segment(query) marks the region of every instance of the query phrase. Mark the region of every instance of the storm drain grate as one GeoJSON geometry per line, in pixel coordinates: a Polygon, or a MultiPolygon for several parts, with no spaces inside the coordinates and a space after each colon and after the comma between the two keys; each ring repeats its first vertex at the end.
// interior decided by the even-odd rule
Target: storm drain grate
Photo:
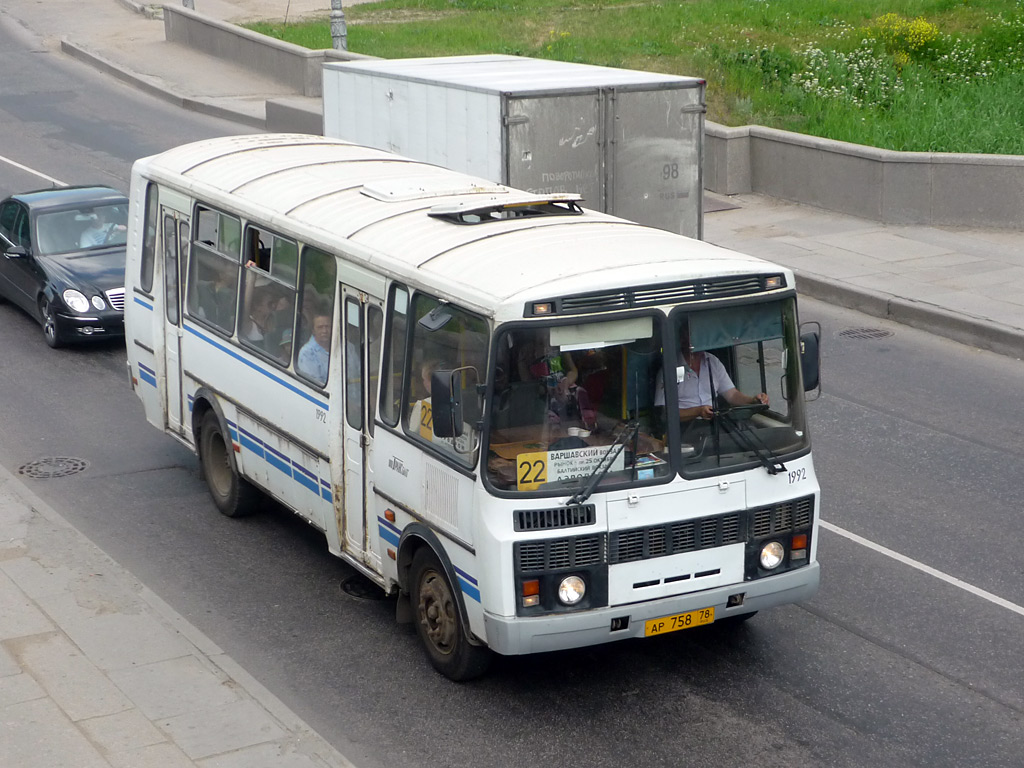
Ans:
{"type": "Polygon", "coordinates": [[[84,471],[88,466],[88,462],[82,459],[65,457],[46,457],[23,465],[18,470],[18,474],[37,479],[50,479],[72,475],[84,471]]]}
{"type": "Polygon", "coordinates": [[[841,331],[838,335],[844,338],[863,340],[868,340],[884,338],[894,335],[892,331],[883,329],[873,328],[854,328],[841,331]]]}

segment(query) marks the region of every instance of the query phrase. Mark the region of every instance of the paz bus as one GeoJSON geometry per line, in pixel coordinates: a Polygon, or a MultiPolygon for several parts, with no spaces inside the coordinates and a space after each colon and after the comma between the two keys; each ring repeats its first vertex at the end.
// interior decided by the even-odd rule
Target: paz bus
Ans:
{"type": "Polygon", "coordinates": [[[203,140],[136,161],[131,176],[126,316],[129,376],[149,422],[195,451],[215,505],[227,516],[243,515],[266,494],[324,533],[328,550],[395,598],[397,620],[413,623],[433,667],[454,681],[482,675],[492,654],[518,655],[654,636],[716,622],[740,622],[762,609],[809,598],[817,590],[819,497],[805,413],[805,393],[818,388],[818,332],[800,332],[793,272],[750,256],[587,209],[577,195],[528,193],[390,153],[316,136],[268,134],[203,140]],[[679,396],[699,354],[718,361],[706,366],[712,401],[703,418],[684,419],[679,396]],[[765,396],[733,407],[722,396],[732,388],[765,396]]]}

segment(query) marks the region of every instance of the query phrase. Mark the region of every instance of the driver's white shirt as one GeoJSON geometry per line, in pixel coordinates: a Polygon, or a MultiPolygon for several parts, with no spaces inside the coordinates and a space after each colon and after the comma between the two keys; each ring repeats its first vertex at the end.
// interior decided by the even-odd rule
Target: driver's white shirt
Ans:
{"type": "MultiPolygon", "coordinates": [[[[677,388],[678,408],[683,409],[712,404],[711,384],[713,380],[715,394],[721,394],[736,387],[724,366],[714,355],[706,352],[701,352],[694,355],[703,357],[698,374],[687,365],[685,376],[678,379],[677,388]]],[[[654,400],[655,406],[665,406],[665,395],[662,377],[659,377],[654,400]]],[[[680,354],[679,366],[685,364],[680,354]]]]}
{"type": "Polygon", "coordinates": [[[109,234],[110,223],[98,228],[88,228],[82,234],[80,240],[80,247],[85,248],[94,246],[104,244],[109,234]]]}

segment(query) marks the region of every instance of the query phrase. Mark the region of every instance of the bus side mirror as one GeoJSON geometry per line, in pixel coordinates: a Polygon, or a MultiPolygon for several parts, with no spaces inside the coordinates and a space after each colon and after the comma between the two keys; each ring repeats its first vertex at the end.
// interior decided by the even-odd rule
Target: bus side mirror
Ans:
{"type": "Polygon", "coordinates": [[[455,385],[457,371],[445,370],[439,370],[432,373],[431,378],[431,407],[433,423],[433,432],[435,436],[453,438],[461,436],[463,424],[462,392],[461,387],[455,385]]]}
{"type": "Polygon", "coordinates": [[[800,360],[805,392],[809,392],[818,389],[820,385],[820,337],[818,331],[812,331],[800,335],[800,360]]]}

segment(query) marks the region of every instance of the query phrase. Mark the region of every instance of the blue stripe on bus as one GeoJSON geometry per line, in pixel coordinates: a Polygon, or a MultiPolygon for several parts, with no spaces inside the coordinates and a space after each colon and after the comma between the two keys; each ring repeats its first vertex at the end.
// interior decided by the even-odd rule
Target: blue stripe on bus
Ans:
{"type": "Polygon", "coordinates": [[[478,584],[477,580],[469,574],[456,566],[453,566],[460,579],[464,579],[468,582],[474,586],[477,586],[478,584]]]}
{"type": "Polygon", "coordinates": [[[328,481],[321,479],[320,481],[321,487],[320,492],[322,497],[329,502],[333,502],[333,496],[330,484],[328,481]]]}
{"type": "Polygon", "coordinates": [[[134,297],[134,303],[135,303],[150,311],[154,310],[153,309],[153,305],[143,300],[137,296],[134,297]]]}
{"type": "Polygon", "coordinates": [[[475,582],[472,584],[464,578],[461,571],[456,568],[458,575],[459,586],[467,597],[471,598],[477,602],[481,602],[480,590],[475,586],[475,582]]]}
{"type": "Polygon", "coordinates": [[[325,411],[329,411],[329,404],[318,399],[277,375],[247,359],[240,354],[200,332],[196,328],[186,325],[185,330],[200,339],[222,352],[230,356],[283,387],[307,400],[325,411]]]}
{"type": "Polygon", "coordinates": [[[400,535],[401,531],[395,526],[384,518],[378,517],[379,534],[381,539],[396,546],[400,544],[400,535]]]}
{"type": "Polygon", "coordinates": [[[155,371],[141,363],[138,363],[139,373],[139,377],[145,382],[155,387],[157,386],[155,371]]]}

